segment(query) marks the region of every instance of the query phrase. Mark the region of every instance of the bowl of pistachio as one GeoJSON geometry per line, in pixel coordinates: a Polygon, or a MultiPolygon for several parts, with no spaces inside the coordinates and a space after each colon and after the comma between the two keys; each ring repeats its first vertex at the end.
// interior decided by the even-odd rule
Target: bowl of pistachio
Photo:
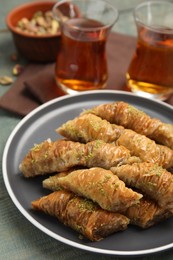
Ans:
{"type": "Polygon", "coordinates": [[[55,20],[52,13],[52,9],[55,2],[51,1],[46,1],[42,2],[38,1],[40,2],[35,2],[23,4],[11,10],[8,14],[6,18],[6,22],[7,26],[11,32],[13,37],[14,43],[19,54],[28,60],[34,62],[51,62],[55,61],[57,56],[60,45],[60,37],[61,35],[60,30],[60,26],[57,20],[55,20]]]}

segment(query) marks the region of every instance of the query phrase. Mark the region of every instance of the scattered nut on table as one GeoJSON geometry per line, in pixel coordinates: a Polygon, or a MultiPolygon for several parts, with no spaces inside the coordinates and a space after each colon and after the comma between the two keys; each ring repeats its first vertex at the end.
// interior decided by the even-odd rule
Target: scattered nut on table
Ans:
{"type": "Polygon", "coordinates": [[[7,76],[0,76],[0,85],[5,85],[3,86],[8,85],[9,85],[13,83],[13,79],[11,77],[7,76]]]}
{"type": "Polygon", "coordinates": [[[23,66],[19,64],[17,64],[13,67],[12,72],[12,73],[15,77],[16,76],[20,75],[23,69],[23,66]]]}
{"type": "Polygon", "coordinates": [[[34,13],[31,19],[29,20],[28,18],[24,17],[20,20],[18,22],[16,28],[19,32],[23,32],[28,33],[32,35],[44,35],[48,34],[49,35],[53,35],[59,32],[59,26],[60,28],[58,21],[55,20],[51,11],[49,11],[43,12],[39,11],[35,13],[34,13]]]}

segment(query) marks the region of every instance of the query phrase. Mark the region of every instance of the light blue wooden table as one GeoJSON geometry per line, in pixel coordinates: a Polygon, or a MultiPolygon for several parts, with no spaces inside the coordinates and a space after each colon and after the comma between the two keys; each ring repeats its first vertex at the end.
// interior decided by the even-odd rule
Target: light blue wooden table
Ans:
{"type": "MultiPolygon", "coordinates": [[[[74,260],[78,259],[87,260],[101,260],[112,259],[117,260],[121,258],[105,255],[99,255],[94,253],[88,252],[71,247],[55,240],[37,229],[27,220],[23,216],[14,205],[7,192],[3,181],[2,170],[0,170],[0,260],[25,260],[34,259],[38,260],[49,259],[68,260],[66,259],[74,260]]],[[[0,75],[7,75],[11,76],[11,72],[13,65],[10,59],[10,55],[15,51],[11,35],[6,29],[6,26],[4,21],[5,17],[9,10],[18,5],[25,2],[24,0],[15,0],[11,1],[5,0],[0,0],[0,75]]],[[[136,35],[136,28],[133,20],[132,9],[136,4],[143,1],[137,0],[113,0],[111,1],[120,11],[120,15],[119,20],[113,29],[114,30],[123,34],[136,35]]],[[[9,135],[16,125],[20,122],[21,118],[11,113],[1,109],[0,112],[0,151],[1,165],[2,163],[2,156],[4,147],[9,135]]],[[[135,258],[135,259],[146,260],[173,260],[173,250],[170,250],[161,254],[139,257],[135,258]]],[[[12,86],[0,86],[0,97],[12,86]]],[[[126,257],[122,259],[134,259],[126,257]]]]}

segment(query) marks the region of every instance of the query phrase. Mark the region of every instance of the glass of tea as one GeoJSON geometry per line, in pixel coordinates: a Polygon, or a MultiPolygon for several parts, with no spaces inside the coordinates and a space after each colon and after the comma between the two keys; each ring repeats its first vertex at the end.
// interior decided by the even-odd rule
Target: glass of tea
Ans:
{"type": "Polygon", "coordinates": [[[134,92],[138,95],[147,96],[145,97],[162,100],[166,100],[170,95],[173,91],[173,3],[164,1],[151,1],[149,2],[145,2],[137,6],[134,11],[134,16],[136,24],[138,35],[136,50],[128,69],[127,76],[126,74],[128,88],[133,92],[134,92]]]}
{"type": "Polygon", "coordinates": [[[54,4],[53,11],[54,17],[59,21],[61,30],[61,42],[59,51],[56,62],[55,75],[57,84],[65,93],[72,94],[81,91],[100,89],[104,88],[106,86],[108,77],[106,50],[106,44],[109,33],[112,27],[118,19],[118,10],[103,0],[64,0],[54,4]]]}

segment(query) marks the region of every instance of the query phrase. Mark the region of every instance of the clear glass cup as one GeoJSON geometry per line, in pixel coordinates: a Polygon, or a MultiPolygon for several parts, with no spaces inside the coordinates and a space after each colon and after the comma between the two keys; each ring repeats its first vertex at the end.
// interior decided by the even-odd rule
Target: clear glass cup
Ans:
{"type": "Polygon", "coordinates": [[[101,89],[106,86],[108,77],[106,50],[106,44],[109,33],[112,27],[118,19],[118,11],[108,3],[103,0],[67,0],[65,1],[60,1],[54,5],[53,10],[54,17],[60,22],[61,32],[61,46],[57,57],[55,73],[56,81],[59,87],[66,93],[71,94],[82,91],[97,89],[101,89]]]}
{"type": "Polygon", "coordinates": [[[173,3],[164,1],[148,1],[150,2],[145,2],[137,6],[134,11],[134,16],[136,24],[138,35],[136,50],[128,69],[126,77],[127,79],[127,85],[130,90],[138,95],[141,95],[150,98],[162,100],[166,100],[173,92],[173,3]]]}

